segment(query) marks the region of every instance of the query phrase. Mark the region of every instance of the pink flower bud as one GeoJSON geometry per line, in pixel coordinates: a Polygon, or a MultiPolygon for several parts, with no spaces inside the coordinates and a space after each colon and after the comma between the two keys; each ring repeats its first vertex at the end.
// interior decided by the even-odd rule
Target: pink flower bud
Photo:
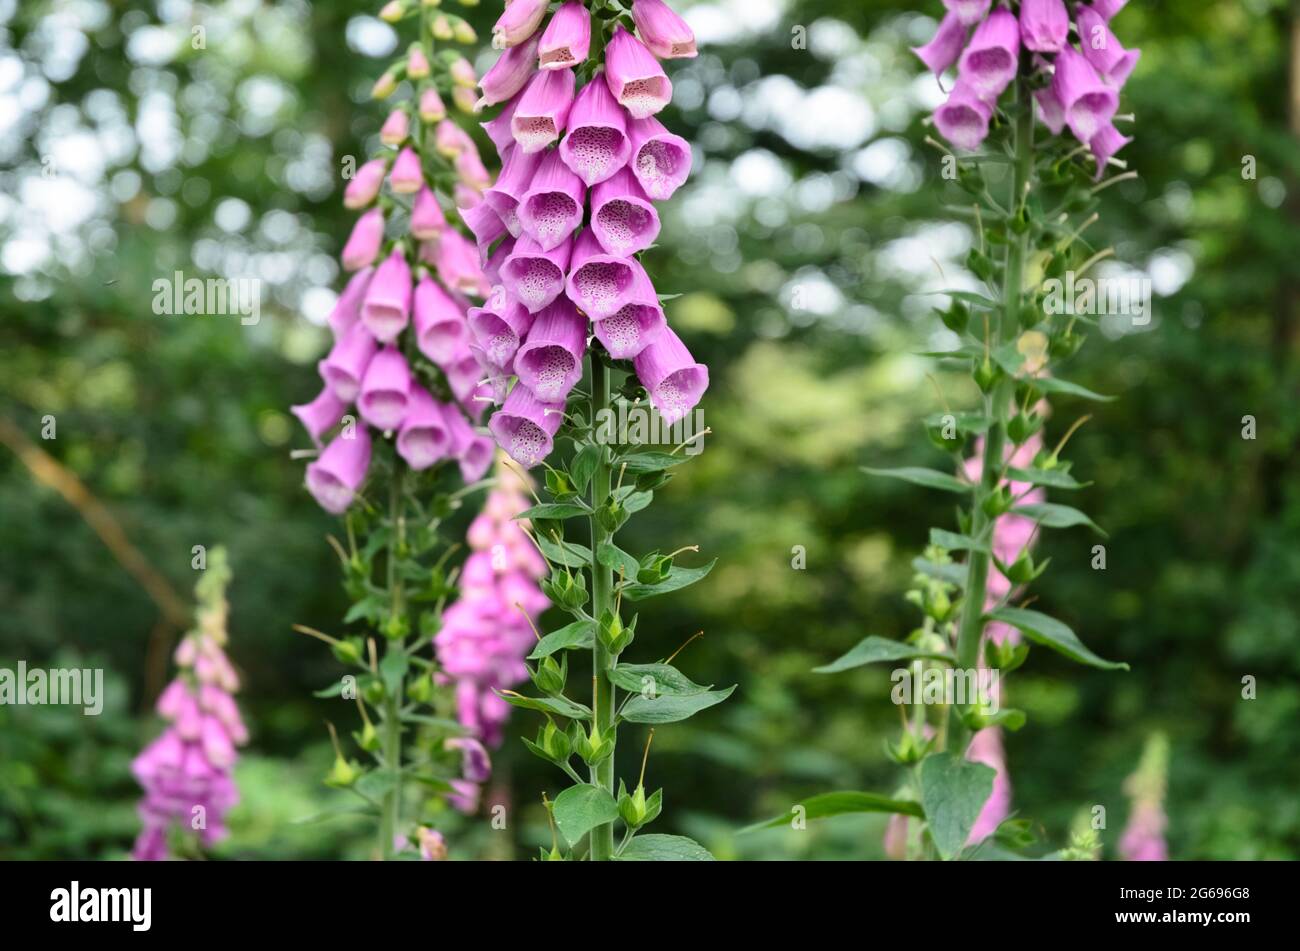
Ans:
{"type": "Polygon", "coordinates": [[[679,58],[691,58],[697,55],[696,41],[692,29],[662,0],[633,0],[632,15],[638,37],[653,54],[662,59],[679,58]]]}
{"type": "Polygon", "coordinates": [[[651,52],[625,29],[619,25],[606,47],[604,60],[606,80],[615,99],[635,118],[643,118],[660,112],[671,100],[672,85],[659,63],[651,52]]]}

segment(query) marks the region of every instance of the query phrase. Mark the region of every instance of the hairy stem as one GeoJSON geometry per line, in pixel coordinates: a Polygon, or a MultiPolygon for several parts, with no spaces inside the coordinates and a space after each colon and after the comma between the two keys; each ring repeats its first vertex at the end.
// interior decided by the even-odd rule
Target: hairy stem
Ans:
{"type": "MultiPolygon", "coordinates": [[[[593,706],[595,728],[602,733],[613,721],[616,709],[614,687],[607,675],[608,668],[616,660],[597,635],[593,652],[595,696],[593,706]]],[[[592,554],[591,571],[592,579],[593,613],[598,622],[606,610],[613,608],[613,571],[599,562],[597,555],[600,546],[611,541],[613,534],[602,527],[598,518],[593,515],[591,519],[592,554]]],[[[592,387],[592,419],[595,424],[610,407],[609,369],[594,355],[590,358],[592,387]]],[[[611,471],[609,447],[598,444],[598,460],[592,480],[591,499],[592,509],[599,509],[609,496],[611,489],[611,471]]],[[[593,829],[590,835],[590,856],[593,861],[610,860],[613,854],[613,823],[606,823],[593,829]]],[[[615,759],[612,753],[591,770],[591,782],[614,795],[614,777],[615,759]]]]}
{"type": "MultiPolygon", "coordinates": [[[[982,461],[981,479],[972,504],[972,537],[983,538],[989,527],[989,518],[984,509],[984,501],[998,488],[1007,438],[1007,423],[1014,400],[1014,380],[1003,378],[995,386],[985,401],[992,422],[986,438],[982,461]]],[[[990,554],[972,551],[969,555],[965,593],[959,622],[956,655],[958,669],[967,670],[977,666],[984,624],[983,619],[990,565],[990,554]]],[[[1032,169],[1033,147],[1033,102],[1027,83],[1028,70],[1023,56],[1016,83],[1016,104],[1014,136],[1014,162],[1008,206],[1013,217],[1022,206],[1032,169]]],[[[1018,328],[1027,241],[1027,235],[1013,230],[1009,237],[1006,253],[1003,292],[1003,307],[996,315],[991,346],[996,346],[1013,338],[1018,328]]],[[[953,726],[953,749],[964,748],[969,733],[959,714],[969,707],[967,703],[958,709],[959,719],[953,726]]]]}

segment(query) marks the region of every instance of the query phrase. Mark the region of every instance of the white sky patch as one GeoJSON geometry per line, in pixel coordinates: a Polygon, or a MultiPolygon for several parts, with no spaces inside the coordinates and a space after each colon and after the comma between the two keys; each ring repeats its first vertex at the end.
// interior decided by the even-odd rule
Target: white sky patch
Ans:
{"type": "Polygon", "coordinates": [[[766,149],[752,149],[736,157],[731,164],[731,176],[737,187],[745,194],[752,197],[776,196],[785,191],[792,183],[792,176],[778,157],[766,149]]]}
{"type": "Polygon", "coordinates": [[[778,27],[787,6],[786,0],[717,0],[695,5],[677,11],[693,30],[700,48],[715,45],[734,43],[752,35],[769,32],[778,27]]]}
{"type": "Polygon", "coordinates": [[[890,137],[876,140],[850,156],[847,162],[848,167],[863,180],[884,189],[907,192],[915,191],[919,186],[923,175],[911,160],[912,149],[905,139],[890,137]]]}
{"type": "Polygon", "coordinates": [[[748,126],[773,129],[793,144],[804,149],[849,149],[859,146],[873,135],[877,126],[872,106],[857,92],[836,86],[822,86],[806,91],[786,75],[772,75],[748,86],[743,90],[744,107],[740,114],[748,126]]]}
{"type": "Polygon", "coordinates": [[[1194,260],[1191,254],[1181,249],[1164,248],[1152,255],[1147,264],[1147,271],[1150,278],[1153,293],[1159,296],[1170,296],[1177,293],[1191,278],[1195,270],[1194,260]]]}
{"type": "Polygon", "coordinates": [[[371,57],[382,57],[390,54],[397,48],[398,36],[390,25],[372,16],[361,15],[352,17],[348,22],[345,31],[346,40],[350,48],[363,55],[371,57]]]}

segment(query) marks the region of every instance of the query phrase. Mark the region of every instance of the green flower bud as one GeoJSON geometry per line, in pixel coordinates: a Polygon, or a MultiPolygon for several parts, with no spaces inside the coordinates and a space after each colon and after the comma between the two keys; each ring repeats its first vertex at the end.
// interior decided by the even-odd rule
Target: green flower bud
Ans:
{"type": "Polygon", "coordinates": [[[337,755],[331,770],[324,780],[327,785],[339,788],[345,788],[351,786],[360,776],[362,772],[358,764],[345,760],[341,755],[337,755]]]}
{"type": "Polygon", "coordinates": [[[989,393],[1000,378],[1001,372],[999,368],[991,362],[989,358],[985,357],[982,363],[976,366],[973,377],[977,385],[984,394],[989,393]]]}
{"type": "Polygon", "coordinates": [[[378,733],[374,726],[371,722],[366,721],[361,732],[353,732],[353,737],[359,747],[368,752],[373,752],[380,747],[381,741],[378,733]]]}
{"type": "Polygon", "coordinates": [[[556,695],[563,692],[567,678],[567,657],[563,664],[557,663],[553,656],[543,658],[531,675],[532,682],[544,693],[551,695],[556,695]]]}
{"type": "Polygon", "coordinates": [[[354,665],[360,663],[363,653],[363,643],[360,637],[352,637],[338,641],[331,646],[332,654],[341,662],[348,665],[354,665]]]}

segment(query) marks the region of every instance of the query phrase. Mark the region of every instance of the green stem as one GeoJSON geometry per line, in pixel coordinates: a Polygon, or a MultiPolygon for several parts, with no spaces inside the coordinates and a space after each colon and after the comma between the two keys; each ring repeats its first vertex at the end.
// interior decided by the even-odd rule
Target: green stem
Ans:
{"type": "MultiPolygon", "coordinates": [[[[1007,422],[1014,397],[1014,380],[1004,378],[996,384],[986,401],[992,423],[986,438],[980,483],[972,505],[972,535],[980,539],[990,526],[982,504],[998,487],[1007,440],[1007,422]]],[[[973,550],[969,556],[965,591],[959,623],[956,655],[958,669],[976,668],[984,625],[983,620],[991,556],[973,550]]],[[[1016,84],[1016,109],[1014,135],[1014,164],[1008,205],[1014,217],[1021,208],[1032,171],[1033,145],[1033,102],[1028,86],[1026,64],[1023,57],[1016,84]]],[[[995,347],[1013,338],[1018,328],[1027,244],[1027,234],[1012,231],[1006,252],[1002,309],[996,316],[996,325],[990,346],[995,347]]],[[[958,708],[959,719],[953,726],[953,748],[964,747],[969,732],[959,717],[968,705],[958,708]]]]}
{"type": "MultiPolygon", "coordinates": [[[[615,690],[606,672],[615,659],[597,636],[593,652],[594,686],[597,695],[593,704],[595,728],[603,733],[614,721],[616,706],[615,690]]],[[[613,609],[613,574],[611,569],[601,564],[596,556],[600,546],[611,541],[613,534],[602,527],[594,514],[591,518],[592,554],[591,571],[592,578],[593,614],[599,623],[606,609],[613,609]]],[[[598,430],[600,421],[610,407],[609,369],[593,354],[590,360],[592,385],[592,419],[598,430]]],[[[611,493],[611,468],[608,446],[598,444],[598,460],[592,480],[591,501],[593,510],[599,510],[611,493]]],[[[606,823],[593,829],[590,835],[590,856],[593,861],[607,861],[613,857],[613,823],[606,823]]],[[[591,782],[614,795],[614,755],[612,754],[591,770],[591,782]]]]}
{"type": "MultiPolygon", "coordinates": [[[[383,768],[392,775],[392,784],[383,796],[380,830],[380,853],[386,861],[393,859],[396,851],[394,840],[401,823],[402,789],[401,758],[402,754],[400,710],[404,704],[404,680],[393,693],[385,692],[383,707],[383,768]]],[[[403,497],[404,470],[399,462],[395,462],[395,471],[390,487],[389,514],[389,540],[387,558],[387,583],[391,598],[392,619],[397,619],[403,609],[403,585],[398,567],[399,553],[404,544],[403,497]]],[[[403,649],[402,643],[396,641],[387,649],[403,649]]]]}

